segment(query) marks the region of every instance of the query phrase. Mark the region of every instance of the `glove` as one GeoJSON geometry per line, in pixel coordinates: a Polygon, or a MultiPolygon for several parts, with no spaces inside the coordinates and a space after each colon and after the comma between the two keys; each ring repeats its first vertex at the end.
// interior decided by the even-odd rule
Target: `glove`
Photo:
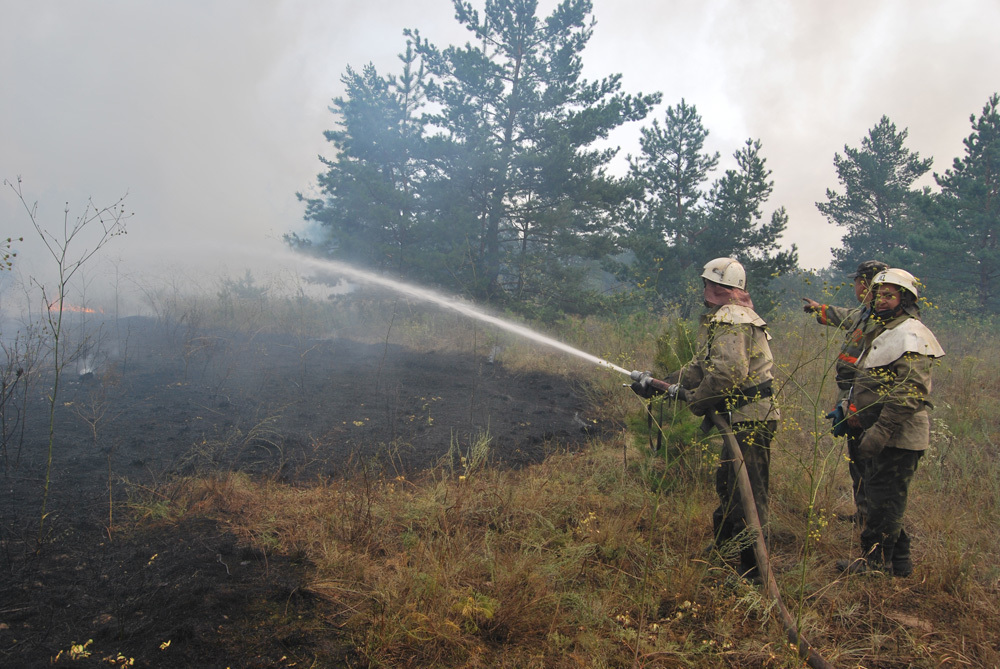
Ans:
{"type": "Polygon", "coordinates": [[[846,424],[852,429],[856,431],[863,431],[873,426],[878,420],[880,413],[880,409],[876,407],[868,407],[864,412],[859,412],[856,406],[852,403],[847,407],[846,414],[846,424]]]}
{"type": "Polygon", "coordinates": [[[836,408],[824,416],[828,419],[832,421],[832,433],[834,437],[838,437],[845,436],[848,431],[848,424],[846,420],[843,406],[838,404],[836,408]]]}
{"type": "Polygon", "coordinates": [[[653,378],[649,372],[641,372],[637,370],[630,373],[630,377],[634,381],[630,387],[639,396],[647,399],[663,392],[662,390],[653,386],[652,383],[653,378]]]}
{"type": "Polygon", "coordinates": [[[886,446],[892,435],[890,431],[881,424],[877,423],[866,430],[858,446],[857,451],[859,458],[864,459],[874,458],[880,454],[886,446]]]}
{"type": "Polygon", "coordinates": [[[670,384],[666,392],[666,394],[669,399],[688,402],[690,398],[689,392],[679,384],[670,384]]]}
{"type": "Polygon", "coordinates": [[[638,381],[630,385],[630,387],[636,394],[645,399],[648,399],[662,392],[662,391],[648,384],[644,385],[638,381]]]}
{"type": "Polygon", "coordinates": [[[717,404],[718,398],[703,398],[700,400],[693,400],[693,393],[685,391],[687,398],[686,400],[689,404],[689,409],[693,415],[701,417],[706,416],[717,404]]]}

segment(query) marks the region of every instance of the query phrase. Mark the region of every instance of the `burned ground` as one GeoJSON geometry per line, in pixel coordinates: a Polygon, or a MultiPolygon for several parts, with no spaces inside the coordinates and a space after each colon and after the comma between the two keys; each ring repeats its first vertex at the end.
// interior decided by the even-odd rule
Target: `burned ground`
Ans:
{"type": "Polygon", "coordinates": [[[311,606],[298,590],[299,569],[294,557],[260,553],[208,521],[173,523],[130,519],[129,499],[142,499],[149,506],[149,490],[173,477],[236,470],[293,483],[349,476],[412,476],[429,468],[446,466],[448,454],[489,436],[493,461],[500,466],[520,466],[542,460],[551,450],[578,447],[594,427],[583,393],[564,377],[510,370],[489,351],[411,350],[391,343],[364,343],[343,338],[317,340],[270,334],[240,335],[163,326],[149,319],[132,318],[103,329],[101,335],[116,343],[80,353],[64,370],[55,405],[50,490],[41,542],[39,532],[49,444],[48,397],[54,379],[40,371],[24,375],[5,404],[0,507],[0,666],[47,666],[62,652],[59,663],[68,663],[73,644],[92,643],[71,662],[77,666],[107,666],[132,660],[137,667],[288,667],[296,649],[318,644],[336,647],[338,639],[307,638],[274,622],[271,612],[311,606]],[[272,628],[250,640],[240,630],[272,628]]]}

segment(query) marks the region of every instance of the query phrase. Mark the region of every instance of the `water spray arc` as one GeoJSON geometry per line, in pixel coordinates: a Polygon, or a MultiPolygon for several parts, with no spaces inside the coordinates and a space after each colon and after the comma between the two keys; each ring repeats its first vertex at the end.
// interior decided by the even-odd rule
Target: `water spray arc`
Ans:
{"type": "Polygon", "coordinates": [[[315,269],[344,274],[364,283],[375,284],[395,291],[457,312],[480,321],[488,323],[536,342],[555,348],[603,367],[610,369],[626,376],[630,376],[630,371],[598,357],[580,350],[523,326],[494,316],[455,299],[446,297],[428,289],[397,281],[340,262],[303,256],[296,256],[296,260],[315,269]]]}

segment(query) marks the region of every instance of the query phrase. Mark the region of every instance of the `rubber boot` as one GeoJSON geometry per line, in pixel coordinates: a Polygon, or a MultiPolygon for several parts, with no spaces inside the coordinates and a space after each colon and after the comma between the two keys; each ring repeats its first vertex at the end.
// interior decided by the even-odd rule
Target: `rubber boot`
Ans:
{"type": "Polygon", "coordinates": [[[891,573],[895,576],[904,578],[910,576],[913,572],[913,565],[910,552],[910,538],[905,529],[901,529],[900,533],[895,543],[891,559],[891,573]]]}
{"type": "Polygon", "coordinates": [[[744,579],[752,583],[759,584],[763,581],[757,564],[755,552],[752,547],[741,549],[740,556],[740,561],[739,572],[744,579]]]}

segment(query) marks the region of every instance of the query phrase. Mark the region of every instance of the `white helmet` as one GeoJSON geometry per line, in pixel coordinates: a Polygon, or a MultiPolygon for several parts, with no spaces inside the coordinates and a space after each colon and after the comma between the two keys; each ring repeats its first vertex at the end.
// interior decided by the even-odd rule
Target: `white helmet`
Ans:
{"type": "Polygon", "coordinates": [[[908,271],[896,268],[889,268],[876,275],[872,282],[873,285],[884,284],[888,284],[895,285],[910,292],[915,297],[919,297],[916,278],[908,271]]]}
{"type": "Polygon", "coordinates": [[[704,266],[704,270],[700,277],[721,285],[746,289],[746,273],[744,268],[741,263],[732,258],[726,257],[720,257],[710,261],[704,266]]]}

